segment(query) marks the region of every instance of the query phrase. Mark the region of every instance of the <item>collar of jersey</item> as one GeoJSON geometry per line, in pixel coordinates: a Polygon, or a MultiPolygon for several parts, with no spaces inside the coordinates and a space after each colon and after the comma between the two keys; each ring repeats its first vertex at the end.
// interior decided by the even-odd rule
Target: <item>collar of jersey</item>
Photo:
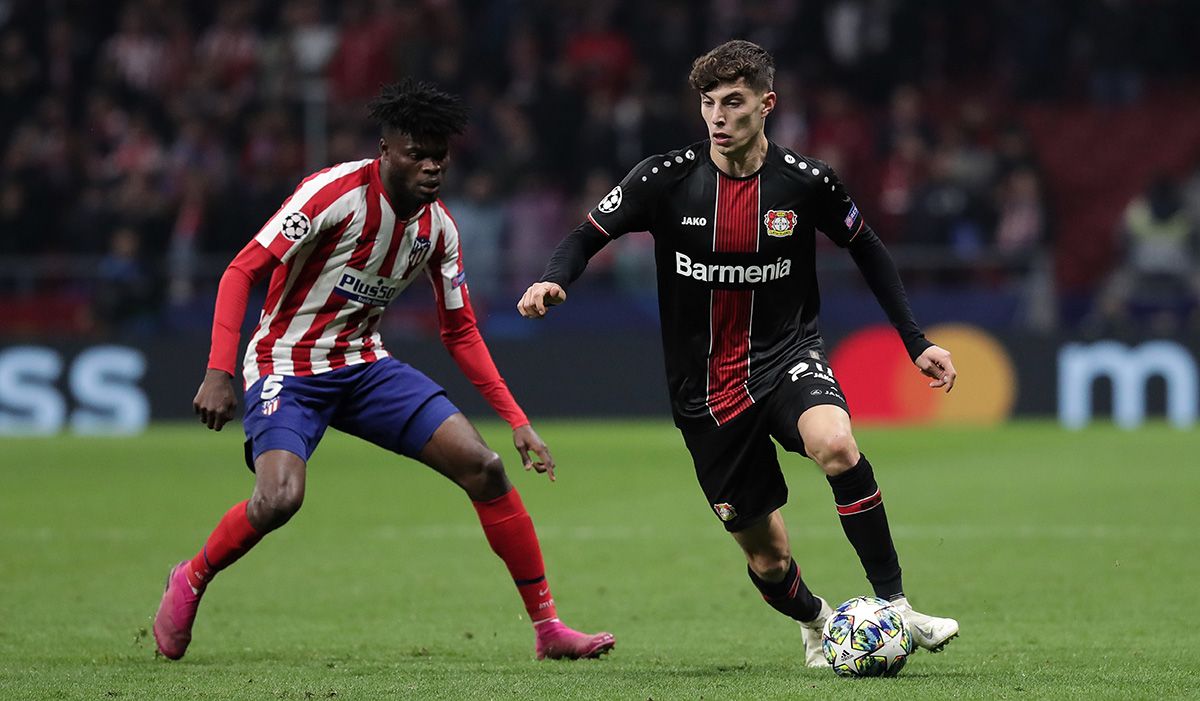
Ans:
{"type": "Polygon", "coordinates": [[[766,166],[768,161],[776,147],[774,143],[768,140],[768,150],[761,165],[757,170],[750,174],[745,176],[733,176],[726,173],[717,166],[713,160],[711,154],[711,140],[704,140],[706,159],[708,163],[719,175],[732,180],[741,181],[752,179],[760,175],[766,166]]]}

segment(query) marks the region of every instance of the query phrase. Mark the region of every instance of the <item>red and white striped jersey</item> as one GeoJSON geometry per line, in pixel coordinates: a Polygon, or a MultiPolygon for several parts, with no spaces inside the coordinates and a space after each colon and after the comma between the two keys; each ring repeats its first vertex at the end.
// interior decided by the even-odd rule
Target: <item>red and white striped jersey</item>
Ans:
{"type": "Polygon", "coordinates": [[[244,386],[249,387],[261,376],[272,374],[295,376],[311,375],[388,356],[377,328],[384,308],[424,270],[433,283],[441,315],[468,305],[457,227],[441,201],[423,206],[407,220],[398,219],[381,182],[378,159],[341,163],[308,177],[253,239],[281,262],[274,270],[257,329],[250,339],[243,361],[244,386]]]}

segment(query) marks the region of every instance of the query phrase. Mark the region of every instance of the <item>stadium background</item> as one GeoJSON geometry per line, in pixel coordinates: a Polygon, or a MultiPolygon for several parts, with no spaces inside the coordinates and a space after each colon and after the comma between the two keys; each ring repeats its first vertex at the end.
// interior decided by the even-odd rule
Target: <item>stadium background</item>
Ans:
{"type": "MultiPolygon", "coordinates": [[[[1200,4],[1189,0],[976,0],[723,0],[638,2],[522,0],[0,0],[0,698],[412,699],[957,698],[1196,698],[1200,623],[1195,610],[1198,362],[1196,235],[1200,198],[1200,4]],[[949,397],[923,387],[845,252],[821,246],[822,323],[859,426],[855,434],[877,467],[913,602],[961,620],[964,634],[946,654],[915,656],[900,678],[848,686],[827,671],[800,668],[795,628],[762,604],[695,484],[687,455],[668,419],[647,236],[628,236],[597,258],[564,307],[540,324],[517,319],[513,306],[556,242],[640,157],[704,137],[685,75],[694,55],[738,35],[776,53],[780,106],[768,123],[772,139],[834,163],[898,261],[919,319],[955,356],[960,384],[949,397]],[[509,469],[536,521],[557,599],[572,626],[616,632],[619,649],[599,664],[535,664],[521,609],[461,495],[435,474],[332,431],[315,457],[304,509],[209,590],[189,655],[178,665],[157,662],[146,633],[167,565],[190,553],[218,515],[250,489],[237,425],[215,435],[184,419],[204,367],[215,284],[226,263],[304,175],[331,162],[374,155],[377,143],[362,106],[379,84],[412,73],[464,93],[475,114],[444,193],[462,228],[469,282],[491,350],[560,463],[555,484],[509,469]]],[[[797,456],[782,456],[792,496],[784,512],[807,581],[838,601],[866,590],[818,472],[797,456]]],[[[512,468],[510,437],[453,367],[437,340],[430,290],[415,284],[384,315],[388,347],[445,384],[512,468]]]]}
{"type": "MultiPolygon", "coordinates": [[[[1197,322],[1195,249],[1200,215],[1200,47],[1200,6],[1190,2],[754,2],[398,2],[392,1],[42,2],[8,0],[0,3],[0,327],[0,426],[7,433],[58,431],[82,410],[87,426],[128,428],[148,418],[182,418],[203,358],[216,281],[228,260],[305,175],[329,163],[375,155],[376,137],[362,107],[380,84],[411,73],[464,94],[474,113],[470,130],[457,147],[445,198],[462,227],[473,299],[500,364],[535,416],[664,414],[649,237],[631,237],[603,252],[573,291],[571,305],[545,324],[523,324],[512,309],[517,294],[538,275],[554,243],[641,157],[703,137],[694,99],[684,81],[691,59],[726,36],[746,36],[776,53],[780,104],[767,126],[771,138],[836,166],[902,267],[918,318],[926,327],[953,324],[939,341],[954,350],[964,371],[963,390],[935,408],[905,366],[856,362],[893,342],[872,328],[884,320],[847,256],[828,245],[821,250],[824,331],[834,344],[861,331],[834,364],[875,392],[848,391],[861,419],[996,421],[1015,413],[1055,414],[1062,350],[1071,342],[1168,340],[1189,360],[1181,374],[1150,363],[1147,399],[1151,414],[1167,410],[1166,389],[1194,394],[1197,322]],[[98,383],[138,384],[145,408],[101,401],[70,386],[78,354],[98,345],[132,349],[132,356],[87,366],[98,383]]],[[[425,365],[473,412],[485,410],[439,351],[428,289],[399,299],[385,318],[384,337],[397,353],[425,365]]],[[[1090,358],[1098,412],[1110,410],[1110,387],[1147,380],[1112,380],[1112,360],[1090,358]]],[[[1195,420],[1193,399],[1182,402],[1178,422],[1195,420]]]]}

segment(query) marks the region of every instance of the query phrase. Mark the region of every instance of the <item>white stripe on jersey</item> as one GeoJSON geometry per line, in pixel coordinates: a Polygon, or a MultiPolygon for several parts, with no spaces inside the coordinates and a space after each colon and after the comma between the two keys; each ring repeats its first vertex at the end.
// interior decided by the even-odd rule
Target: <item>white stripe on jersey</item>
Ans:
{"type": "MultiPolygon", "coordinates": [[[[434,208],[442,224],[444,253],[437,271],[440,275],[445,309],[450,310],[461,309],[464,305],[463,287],[465,284],[465,278],[460,250],[460,239],[456,224],[439,200],[434,208]]],[[[431,275],[435,272],[431,264],[429,270],[431,275]]]]}

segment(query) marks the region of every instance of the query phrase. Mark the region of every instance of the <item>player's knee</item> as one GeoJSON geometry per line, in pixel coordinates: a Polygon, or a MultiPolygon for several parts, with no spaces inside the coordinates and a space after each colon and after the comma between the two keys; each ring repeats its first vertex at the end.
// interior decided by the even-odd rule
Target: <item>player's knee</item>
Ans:
{"type": "Polygon", "coordinates": [[[290,482],[268,490],[256,491],[250,502],[248,513],[254,526],[261,530],[273,530],[285,524],[302,506],[304,495],[304,489],[302,484],[290,482]]]}
{"type": "Polygon", "coordinates": [[[770,582],[777,582],[782,580],[790,569],[791,559],[790,553],[785,551],[769,551],[771,552],[747,553],[748,563],[751,569],[760,579],[770,582]]]}
{"type": "Polygon", "coordinates": [[[479,456],[472,467],[459,483],[473,501],[484,501],[496,498],[508,492],[509,484],[502,461],[499,455],[491,451],[486,451],[479,456]]]}
{"type": "Polygon", "coordinates": [[[805,446],[806,450],[813,459],[827,475],[836,475],[848,470],[858,463],[860,456],[856,442],[852,434],[847,431],[834,431],[826,434],[813,441],[806,441],[805,446]]]}

